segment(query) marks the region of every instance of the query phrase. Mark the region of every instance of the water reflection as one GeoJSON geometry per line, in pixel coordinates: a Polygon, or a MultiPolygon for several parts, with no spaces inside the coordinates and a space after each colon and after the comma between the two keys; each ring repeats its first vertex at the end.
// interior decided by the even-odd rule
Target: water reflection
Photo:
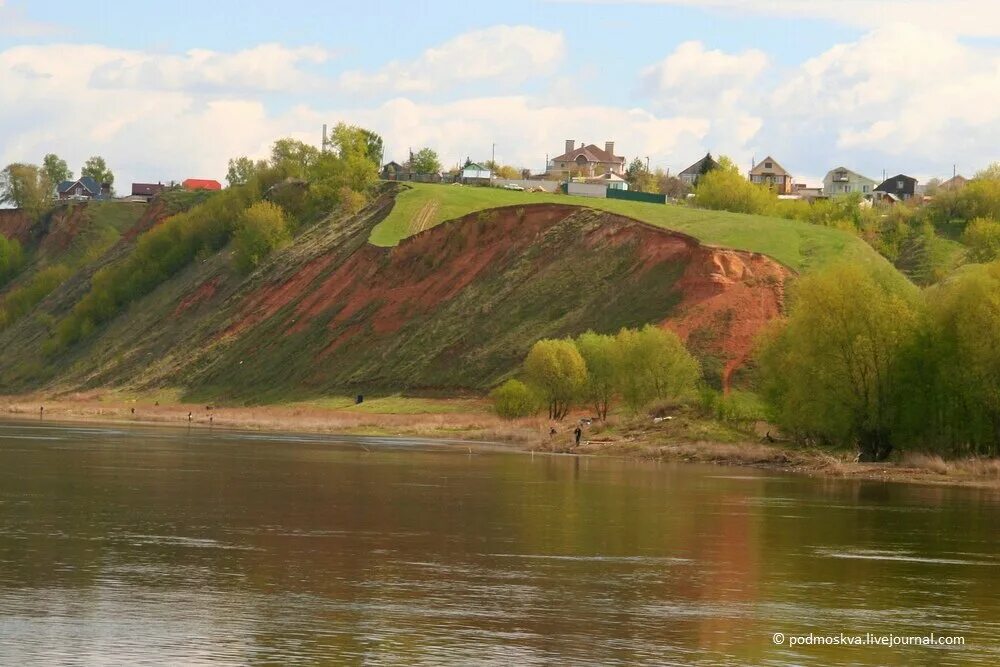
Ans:
{"type": "Polygon", "coordinates": [[[745,470],[497,453],[474,454],[429,443],[140,428],[70,427],[0,424],[0,664],[211,664],[355,662],[374,664],[786,664],[848,662],[859,664],[998,664],[999,600],[992,586],[1000,559],[996,494],[990,491],[806,479],[745,470]],[[772,633],[925,633],[965,635],[965,649],[774,647],[772,633]]]}

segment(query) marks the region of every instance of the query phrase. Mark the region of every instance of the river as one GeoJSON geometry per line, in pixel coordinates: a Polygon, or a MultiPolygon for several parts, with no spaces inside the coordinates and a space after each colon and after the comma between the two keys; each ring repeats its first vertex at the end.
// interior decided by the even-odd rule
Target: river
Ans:
{"type": "Polygon", "coordinates": [[[802,477],[748,469],[484,451],[420,441],[250,433],[135,426],[94,426],[17,422],[0,424],[0,665],[135,665],[352,664],[453,665],[800,664],[997,665],[1000,660],[1000,501],[995,491],[802,477]],[[793,636],[925,636],[962,636],[965,646],[789,646],[793,636]]]}

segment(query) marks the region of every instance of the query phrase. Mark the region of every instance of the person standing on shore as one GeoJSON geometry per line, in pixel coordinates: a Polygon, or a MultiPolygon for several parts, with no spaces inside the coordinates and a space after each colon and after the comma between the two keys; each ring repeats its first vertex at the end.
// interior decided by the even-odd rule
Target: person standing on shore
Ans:
{"type": "Polygon", "coordinates": [[[582,429],[578,424],[574,430],[574,438],[575,442],[574,446],[577,447],[580,445],[582,434],[582,429]]]}

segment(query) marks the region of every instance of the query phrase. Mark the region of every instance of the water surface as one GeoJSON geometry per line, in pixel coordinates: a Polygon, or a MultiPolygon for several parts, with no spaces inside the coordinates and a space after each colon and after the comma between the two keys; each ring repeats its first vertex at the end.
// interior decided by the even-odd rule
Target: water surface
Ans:
{"type": "Polygon", "coordinates": [[[131,426],[98,427],[0,422],[0,665],[97,664],[159,665],[344,664],[464,665],[797,664],[1000,665],[1000,502],[993,491],[809,478],[742,469],[526,455],[385,439],[271,435],[131,426]],[[928,634],[965,636],[963,648],[774,646],[773,634],[928,634]]]}

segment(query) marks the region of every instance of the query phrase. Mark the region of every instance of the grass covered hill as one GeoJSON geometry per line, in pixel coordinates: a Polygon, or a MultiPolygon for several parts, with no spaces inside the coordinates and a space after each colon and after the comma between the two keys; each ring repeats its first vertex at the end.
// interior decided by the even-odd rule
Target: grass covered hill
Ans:
{"type": "Polygon", "coordinates": [[[740,214],[678,206],[533,192],[510,191],[496,188],[415,184],[408,184],[398,196],[396,206],[387,218],[372,231],[371,240],[373,244],[386,247],[394,246],[404,239],[441,223],[470,213],[496,207],[550,202],[588,207],[633,218],[662,228],[687,233],[707,245],[761,253],[769,256],[798,272],[809,271],[835,260],[864,263],[886,268],[891,266],[859,237],[836,229],[783,218],[740,214]]]}

